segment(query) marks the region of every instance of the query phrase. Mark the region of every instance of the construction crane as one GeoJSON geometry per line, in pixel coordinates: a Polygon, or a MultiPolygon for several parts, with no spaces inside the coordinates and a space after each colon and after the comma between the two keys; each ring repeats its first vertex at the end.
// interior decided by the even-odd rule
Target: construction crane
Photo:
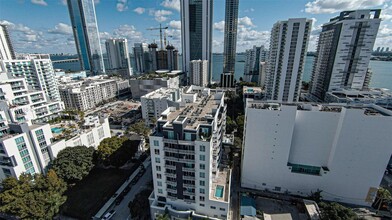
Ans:
{"type": "Polygon", "coordinates": [[[165,30],[169,28],[170,27],[165,26],[167,27],[162,27],[161,23],[159,28],[149,28],[146,30],[160,30],[160,37],[161,51],[163,48],[163,43],[162,34],[162,30],[165,30]]]}

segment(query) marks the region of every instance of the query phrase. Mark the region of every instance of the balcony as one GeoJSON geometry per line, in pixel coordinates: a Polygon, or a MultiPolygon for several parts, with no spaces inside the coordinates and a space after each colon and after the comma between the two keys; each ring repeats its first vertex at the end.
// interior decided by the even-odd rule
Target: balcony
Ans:
{"type": "Polygon", "coordinates": [[[184,182],[183,187],[194,189],[195,187],[195,185],[191,184],[185,184],[184,182]]]}
{"type": "Polygon", "coordinates": [[[193,176],[183,176],[183,179],[186,180],[195,180],[195,177],[193,176]]]}
{"type": "Polygon", "coordinates": [[[166,184],[167,184],[171,185],[175,187],[177,186],[177,182],[166,180],[166,184]]]}
{"type": "Polygon", "coordinates": [[[167,195],[167,199],[168,198],[172,200],[177,200],[177,197],[169,195],[167,195]]]}
{"type": "Polygon", "coordinates": [[[175,189],[167,188],[166,190],[167,192],[177,194],[177,190],[175,189]]]}
{"type": "Polygon", "coordinates": [[[178,153],[178,150],[173,148],[165,147],[163,148],[165,152],[178,153]]]}
{"type": "Polygon", "coordinates": [[[187,172],[195,172],[195,168],[192,168],[182,167],[182,171],[187,172]]]}
{"type": "Polygon", "coordinates": [[[181,150],[183,149],[180,150],[179,148],[178,152],[182,154],[194,154],[195,153],[194,150],[181,150]]]}
{"type": "Polygon", "coordinates": [[[194,203],[195,202],[194,198],[193,200],[189,199],[184,199],[185,202],[190,203],[194,203]]]}
{"type": "Polygon", "coordinates": [[[175,170],[176,168],[176,166],[167,164],[164,165],[165,168],[175,170]]]}
{"type": "Polygon", "coordinates": [[[195,192],[183,191],[183,195],[191,196],[195,196],[195,192]]]}
{"type": "Polygon", "coordinates": [[[176,162],[180,160],[179,159],[175,157],[169,156],[164,156],[164,158],[165,160],[174,161],[176,162]]]}
{"type": "Polygon", "coordinates": [[[189,163],[195,163],[195,160],[193,159],[180,158],[176,160],[180,161],[178,162],[189,163]]]}
{"type": "Polygon", "coordinates": [[[169,173],[165,172],[165,175],[168,177],[176,178],[178,176],[174,173],[169,173]]]}

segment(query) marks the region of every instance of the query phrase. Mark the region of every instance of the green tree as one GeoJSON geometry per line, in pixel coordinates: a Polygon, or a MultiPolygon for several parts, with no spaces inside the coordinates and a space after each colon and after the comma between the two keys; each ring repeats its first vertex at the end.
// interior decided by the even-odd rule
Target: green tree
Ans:
{"type": "Polygon", "coordinates": [[[377,211],[379,211],[383,203],[387,203],[391,201],[392,199],[391,193],[386,189],[381,187],[380,187],[377,192],[377,195],[374,203],[374,207],[377,207],[377,211]]]}
{"type": "Polygon", "coordinates": [[[156,220],[170,220],[170,218],[168,214],[161,214],[156,216],[156,220]]]}
{"type": "Polygon", "coordinates": [[[49,170],[46,175],[41,174],[37,174],[33,176],[29,174],[22,174],[19,178],[19,180],[13,177],[6,178],[2,183],[3,189],[0,193],[0,212],[1,212],[16,216],[22,219],[52,219],[59,211],[59,207],[66,201],[66,197],[62,195],[66,189],[66,184],[62,179],[58,177],[54,170],[49,170]]]}
{"type": "Polygon", "coordinates": [[[322,202],[318,204],[321,210],[321,219],[324,220],[354,220],[358,219],[356,215],[352,210],[334,202],[332,203],[326,203],[322,202]]]}
{"type": "Polygon", "coordinates": [[[51,166],[55,171],[58,175],[60,177],[68,183],[73,183],[79,181],[83,178],[88,175],[88,174],[94,166],[93,160],[93,156],[95,151],[93,147],[78,146],[74,147],[68,147],[58,153],[57,158],[52,161],[51,166]]]}
{"type": "Polygon", "coordinates": [[[226,132],[227,134],[231,134],[237,127],[236,123],[228,116],[226,118],[226,132]]]}
{"type": "Polygon", "coordinates": [[[128,131],[136,133],[145,137],[146,138],[147,138],[151,131],[151,129],[145,125],[144,121],[141,120],[133,124],[129,127],[128,131]]]}
{"type": "Polygon", "coordinates": [[[244,115],[240,115],[236,118],[237,130],[237,134],[239,135],[235,135],[241,138],[243,137],[244,125],[245,116],[244,115]]]}
{"type": "Polygon", "coordinates": [[[130,210],[131,216],[132,214],[132,219],[149,219],[149,212],[146,212],[146,210],[149,210],[149,202],[148,198],[151,193],[152,190],[148,189],[146,189],[142,191],[135,196],[134,200],[129,203],[128,206],[130,210]]]}
{"type": "Polygon", "coordinates": [[[122,146],[122,145],[127,139],[128,138],[115,136],[113,137],[103,139],[98,147],[97,153],[99,161],[104,161],[108,159],[110,155],[111,155],[122,146]]]}

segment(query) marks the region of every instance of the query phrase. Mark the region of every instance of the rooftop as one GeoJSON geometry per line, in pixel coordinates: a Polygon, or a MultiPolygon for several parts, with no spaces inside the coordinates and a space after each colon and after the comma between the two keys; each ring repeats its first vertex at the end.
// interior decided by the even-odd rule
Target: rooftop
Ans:
{"type": "Polygon", "coordinates": [[[365,115],[374,116],[392,116],[392,111],[386,109],[376,105],[372,104],[359,104],[353,105],[355,104],[335,103],[326,104],[312,103],[286,103],[274,102],[252,101],[247,102],[247,108],[262,109],[274,111],[281,111],[281,108],[287,106],[296,106],[298,111],[304,111],[335,112],[341,112],[343,108],[348,109],[362,109],[365,115]]]}
{"type": "Polygon", "coordinates": [[[263,91],[261,87],[250,87],[244,86],[243,89],[243,94],[252,94],[261,93],[263,91]]]}
{"type": "Polygon", "coordinates": [[[209,195],[211,200],[216,200],[220,201],[229,202],[230,190],[230,177],[231,173],[230,170],[218,170],[216,174],[212,177],[212,182],[211,186],[210,195],[209,195]],[[223,196],[218,196],[220,194],[223,196]]]}
{"type": "Polygon", "coordinates": [[[171,96],[172,93],[178,91],[178,89],[171,88],[167,88],[163,87],[159,89],[158,89],[147,94],[141,97],[142,98],[147,98],[151,99],[158,98],[165,98],[169,96],[171,96]]]}

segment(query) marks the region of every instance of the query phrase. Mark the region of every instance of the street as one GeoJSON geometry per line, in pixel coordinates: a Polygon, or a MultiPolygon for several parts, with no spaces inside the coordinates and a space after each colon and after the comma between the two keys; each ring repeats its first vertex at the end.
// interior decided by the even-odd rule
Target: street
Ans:
{"type": "Polygon", "coordinates": [[[130,214],[129,208],[128,207],[128,203],[134,199],[135,195],[142,191],[143,189],[147,188],[146,186],[151,180],[152,182],[152,173],[151,166],[150,164],[147,168],[146,166],[146,171],[144,174],[135,185],[133,185],[127,195],[124,196],[124,198],[120,204],[111,209],[108,210],[110,210],[114,209],[116,212],[112,219],[117,220],[122,220],[131,219],[130,214]]]}

